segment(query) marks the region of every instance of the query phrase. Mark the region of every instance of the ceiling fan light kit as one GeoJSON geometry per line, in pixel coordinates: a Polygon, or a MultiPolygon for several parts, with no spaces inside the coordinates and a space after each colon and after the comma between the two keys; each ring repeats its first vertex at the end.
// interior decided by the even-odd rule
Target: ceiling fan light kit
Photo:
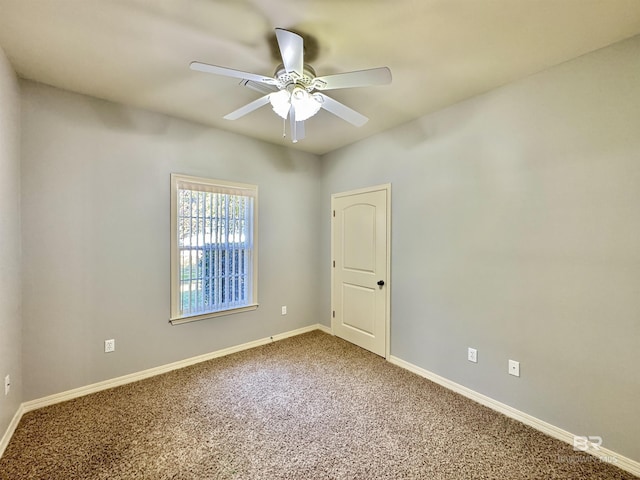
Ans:
{"type": "Polygon", "coordinates": [[[304,40],[299,34],[277,27],[275,33],[283,64],[277,67],[274,77],[269,77],[228,68],[194,61],[189,66],[193,70],[242,79],[243,84],[265,95],[224,116],[227,120],[235,120],[265,105],[270,104],[275,113],[285,120],[289,117],[292,140],[295,143],[304,137],[304,122],[323,109],[358,127],[367,122],[368,118],[326,95],[320,92],[327,90],[389,84],[392,78],[388,66],[318,77],[312,67],[304,63],[304,40]]]}
{"type": "Polygon", "coordinates": [[[269,100],[274,111],[281,117],[286,120],[292,107],[295,111],[296,121],[300,122],[309,119],[319,111],[324,100],[319,94],[310,94],[305,90],[298,87],[293,87],[289,93],[289,88],[278,91],[269,95],[269,100]]]}
{"type": "Polygon", "coordinates": [[[268,95],[269,100],[275,113],[281,117],[286,120],[289,114],[290,108],[290,93],[286,90],[282,90],[268,95]]]}

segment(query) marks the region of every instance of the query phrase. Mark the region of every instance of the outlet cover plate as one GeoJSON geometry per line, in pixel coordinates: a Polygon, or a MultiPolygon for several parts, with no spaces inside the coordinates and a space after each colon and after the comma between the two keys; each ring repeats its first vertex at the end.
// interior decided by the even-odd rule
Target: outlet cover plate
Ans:
{"type": "Polygon", "coordinates": [[[108,339],[110,340],[105,340],[104,345],[104,349],[105,353],[115,352],[115,339],[108,339]]]}
{"type": "Polygon", "coordinates": [[[282,306],[281,309],[281,315],[287,315],[287,306],[282,306]]]}
{"type": "Polygon", "coordinates": [[[520,376],[520,366],[518,361],[513,360],[509,360],[508,373],[511,375],[518,377],[520,376]]]}
{"type": "Polygon", "coordinates": [[[4,381],[4,386],[5,396],[9,394],[11,381],[10,380],[10,375],[6,375],[4,381]]]}
{"type": "Polygon", "coordinates": [[[477,363],[477,349],[476,349],[469,347],[468,350],[468,361],[472,362],[477,363]]]}

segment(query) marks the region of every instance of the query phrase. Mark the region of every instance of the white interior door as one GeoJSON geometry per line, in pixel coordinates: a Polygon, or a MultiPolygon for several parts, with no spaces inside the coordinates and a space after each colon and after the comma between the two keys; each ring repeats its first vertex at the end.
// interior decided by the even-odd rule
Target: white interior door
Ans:
{"type": "Polygon", "coordinates": [[[389,268],[390,184],[384,186],[332,195],[333,218],[332,223],[332,328],[334,334],[366,349],[386,358],[388,354],[389,308],[389,268]]]}

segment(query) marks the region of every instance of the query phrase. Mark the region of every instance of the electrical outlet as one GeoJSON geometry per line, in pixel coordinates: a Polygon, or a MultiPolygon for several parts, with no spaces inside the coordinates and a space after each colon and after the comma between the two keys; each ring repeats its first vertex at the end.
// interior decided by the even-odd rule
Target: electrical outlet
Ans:
{"type": "Polygon", "coordinates": [[[509,360],[508,367],[508,373],[511,375],[519,377],[520,375],[520,366],[518,361],[513,360],[509,360]]]}
{"type": "Polygon", "coordinates": [[[6,375],[4,381],[4,386],[5,396],[9,394],[11,382],[10,379],[10,375],[6,375]]]}
{"type": "Polygon", "coordinates": [[[281,315],[287,315],[287,306],[282,306],[281,309],[281,315]]]}
{"type": "Polygon", "coordinates": [[[104,345],[104,349],[105,353],[115,352],[115,339],[108,339],[110,340],[105,340],[104,345]]]}
{"type": "Polygon", "coordinates": [[[468,350],[468,361],[472,362],[477,363],[477,350],[473,348],[469,347],[468,350]]]}

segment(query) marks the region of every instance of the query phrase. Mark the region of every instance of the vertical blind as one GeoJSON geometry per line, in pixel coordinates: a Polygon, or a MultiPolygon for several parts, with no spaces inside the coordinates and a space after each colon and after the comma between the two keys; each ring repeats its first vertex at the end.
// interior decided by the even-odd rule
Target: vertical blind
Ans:
{"type": "Polygon", "coordinates": [[[185,317],[239,308],[252,304],[254,267],[254,207],[258,187],[225,184],[185,177],[176,181],[177,197],[176,222],[178,274],[178,317],[185,317]]]}

